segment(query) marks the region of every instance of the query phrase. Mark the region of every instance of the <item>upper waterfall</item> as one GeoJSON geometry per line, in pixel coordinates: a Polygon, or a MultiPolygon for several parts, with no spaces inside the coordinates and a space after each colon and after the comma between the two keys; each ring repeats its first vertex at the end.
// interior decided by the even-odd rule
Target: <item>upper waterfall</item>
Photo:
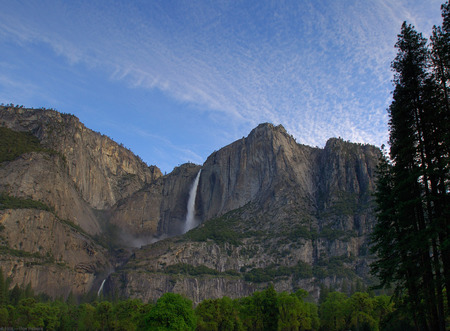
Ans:
{"type": "Polygon", "coordinates": [[[200,169],[193,183],[189,193],[189,197],[187,207],[187,212],[185,224],[183,233],[185,233],[198,225],[196,220],[195,217],[195,203],[197,192],[201,171],[201,169],[200,169]]]}

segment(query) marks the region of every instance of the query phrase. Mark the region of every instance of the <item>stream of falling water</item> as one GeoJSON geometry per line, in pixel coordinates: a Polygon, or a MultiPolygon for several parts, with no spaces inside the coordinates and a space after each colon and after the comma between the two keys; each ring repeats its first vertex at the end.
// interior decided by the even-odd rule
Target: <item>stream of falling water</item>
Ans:
{"type": "Polygon", "coordinates": [[[97,294],[97,296],[101,296],[99,295],[102,294],[103,289],[105,281],[106,281],[106,277],[102,282],[97,294]]]}
{"type": "Polygon", "coordinates": [[[187,212],[186,219],[184,227],[184,232],[182,233],[185,233],[198,225],[196,220],[195,217],[195,203],[197,192],[201,171],[201,169],[200,169],[193,183],[189,193],[189,197],[187,207],[187,212]]]}

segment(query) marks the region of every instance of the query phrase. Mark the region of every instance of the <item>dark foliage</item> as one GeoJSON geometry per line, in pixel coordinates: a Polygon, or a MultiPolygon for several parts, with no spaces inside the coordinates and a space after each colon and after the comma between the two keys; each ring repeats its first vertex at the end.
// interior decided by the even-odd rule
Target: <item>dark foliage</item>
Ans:
{"type": "Polygon", "coordinates": [[[0,210],[5,209],[35,209],[53,212],[53,208],[49,207],[49,206],[42,202],[31,199],[27,199],[11,196],[5,193],[0,193],[0,210]]]}
{"type": "Polygon", "coordinates": [[[373,251],[379,258],[372,265],[372,271],[380,280],[380,287],[394,286],[398,305],[414,319],[417,328],[425,330],[444,330],[450,301],[450,247],[449,243],[450,225],[450,186],[449,119],[450,115],[448,98],[449,64],[448,57],[450,45],[446,23],[449,19],[448,2],[442,6],[444,21],[444,28],[435,28],[431,46],[410,24],[403,23],[396,46],[398,53],[392,64],[395,88],[393,94],[393,100],[389,108],[390,158],[383,157],[379,166],[376,199],[378,206],[378,223],[372,233],[373,251]],[[444,299],[444,293],[447,293],[447,304],[444,299]]]}

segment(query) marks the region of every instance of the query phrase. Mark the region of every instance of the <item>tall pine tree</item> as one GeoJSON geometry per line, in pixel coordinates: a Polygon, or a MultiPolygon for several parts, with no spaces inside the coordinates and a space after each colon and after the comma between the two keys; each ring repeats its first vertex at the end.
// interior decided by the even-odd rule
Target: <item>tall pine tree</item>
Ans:
{"type": "Polygon", "coordinates": [[[435,115],[434,119],[436,128],[433,133],[435,152],[432,167],[430,171],[433,177],[431,189],[432,193],[432,200],[435,210],[436,227],[439,232],[439,242],[442,253],[444,280],[447,291],[447,301],[450,305],[450,4],[447,2],[441,6],[442,11],[443,21],[442,27],[434,27],[431,39],[432,43],[431,57],[432,61],[432,65],[436,87],[434,91],[435,105],[435,115]]]}
{"type": "MultiPolygon", "coordinates": [[[[436,70],[430,70],[430,63],[436,56],[430,57],[426,39],[405,22],[398,37],[396,58],[392,63],[392,68],[395,72],[393,100],[389,108],[390,152],[391,165],[385,159],[380,166],[376,197],[378,204],[378,221],[373,234],[373,251],[380,257],[372,266],[372,272],[380,278],[382,287],[393,284],[397,293],[407,298],[408,309],[412,314],[418,330],[445,330],[445,311],[442,291],[448,287],[447,257],[444,257],[448,249],[448,218],[446,219],[448,196],[448,156],[447,123],[442,120],[448,115],[447,90],[447,79],[436,74],[436,70]]],[[[447,47],[441,46],[447,42],[439,39],[441,48],[447,47]]],[[[446,70],[441,68],[441,74],[445,75],[446,70]]]]}

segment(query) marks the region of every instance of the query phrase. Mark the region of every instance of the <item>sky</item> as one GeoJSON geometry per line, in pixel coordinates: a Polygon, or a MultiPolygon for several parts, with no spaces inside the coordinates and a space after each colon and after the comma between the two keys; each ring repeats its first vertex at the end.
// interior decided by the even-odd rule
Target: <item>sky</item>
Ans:
{"type": "Polygon", "coordinates": [[[441,25],[440,6],[444,0],[214,0],[158,0],[96,1],[0,0],[0,103],[50,108],[77,116],[88,128],[106,135],[138,155],[149,165],[156,165],[165,173],[186,162],[202,164],[211,153],[247,135],[260,123],[282,124],[298,143],[321,147],[332,137],[380,146],[388,141],[387,112],[393,88],[390,64],[396,53],[394,46],[403,21],[407,21],[428,38],[434,25],[441,25]]]}

